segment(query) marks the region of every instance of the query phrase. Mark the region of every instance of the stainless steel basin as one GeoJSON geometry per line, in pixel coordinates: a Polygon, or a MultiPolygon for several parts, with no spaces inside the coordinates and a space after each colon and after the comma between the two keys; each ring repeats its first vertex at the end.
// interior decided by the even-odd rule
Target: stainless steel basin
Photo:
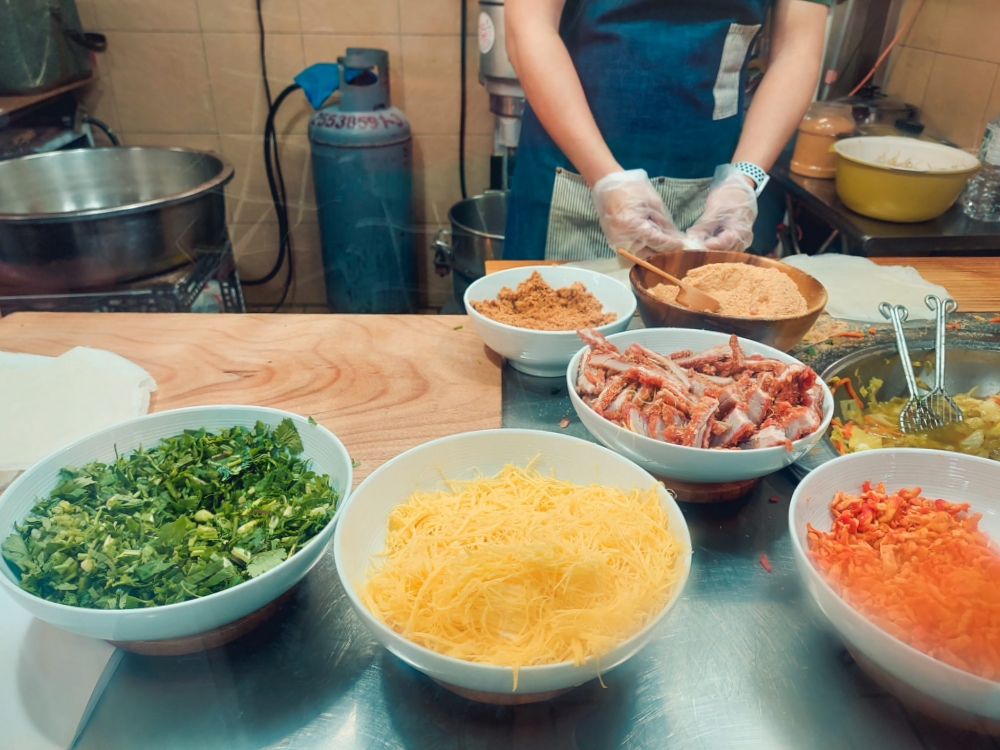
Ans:
{"type": "Polygon", "coordinates": [[[223,187],[234,175],[232,164],[216,154],[179,149],[128,147],[61,151],[0,161],[0,294],[60,293],[114,285],[167,271],[195,258],[203,248],[216,248],[227,239],[223,187]]]}
{"type": "MultiPolygon", "coordinates": [[[[1000,393],[1000,341],[950,334],[946,363],[946,387],[951,394],[965,393],[976,387],[978,395],[985,396],[1000,393]]],[[[833,363],[820,374],[824,381],[837,377],[850,377],[856,389],[859,385],[867,385],[873,377],[881,379],[883,384],[877,393],[880,401],[908,395],[899,356],[894,345],[881,345],[854,352],[833,363]]],[[[934,347],[932,338],[926,336],[908,341],[912,361],[920,365],[914,368],[919,380],[929,384],[933,382],[934,362],[934,347]]],[[[839,455],[826,436],[804,457],[797,462],[794,470],[802,475],[839,455]]],[[[835,402],[835,416],[840,416],[839,402],[844,397],[838,392],[835,402]]]]}

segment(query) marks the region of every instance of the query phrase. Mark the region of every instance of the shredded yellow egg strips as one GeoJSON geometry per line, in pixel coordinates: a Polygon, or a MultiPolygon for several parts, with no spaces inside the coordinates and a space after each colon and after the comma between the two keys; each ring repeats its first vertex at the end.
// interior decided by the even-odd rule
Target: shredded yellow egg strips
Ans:
{"type": "Polygon", "coordinates": [[[389,627],[415,643],[451,657],[513,668],[519,667],[571,661],[578,665],[604,654],[648,624],[664,606],[682,574],[681,546],[672,535],[656,488],[628,491],[596,485],[582,486],[544,476],[537,471],[508,465],[493,478],[446,482],[446,490],[417,492],[391,512],[384,550],[361,594],[367,608],[389,627]]]}

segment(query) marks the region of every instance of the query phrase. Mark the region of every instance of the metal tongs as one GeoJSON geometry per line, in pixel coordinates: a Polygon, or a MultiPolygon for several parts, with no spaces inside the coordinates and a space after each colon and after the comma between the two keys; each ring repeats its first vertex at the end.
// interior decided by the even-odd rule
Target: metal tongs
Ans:
{"type": "Polygon", "coordinates": [[[935,360],[935,383],[931,391],[926,395],[924,401],[944,425],[963,421],[963,415],[961,410],[945,389],[945,368],[946,346],[945,342],[946,320],[946,315],[957,310],[958,304],[951,298],[943,300],[934,295],[928,295],[925,299],[925,303],[930,310],[936,313],[935,360]]]}
{"type": "Polygon", "coordinates": [[[900,429],[904,434],[929,430],[942,425],[942,420],[930,409],[921,396],[916,381],[902,326],[909,316],[907,308],[901,305],[894,306],[887,302],[879,304],[879,312],[893,323],[898,351],[910,395],[901,412],[899,420],[900,429]]]}

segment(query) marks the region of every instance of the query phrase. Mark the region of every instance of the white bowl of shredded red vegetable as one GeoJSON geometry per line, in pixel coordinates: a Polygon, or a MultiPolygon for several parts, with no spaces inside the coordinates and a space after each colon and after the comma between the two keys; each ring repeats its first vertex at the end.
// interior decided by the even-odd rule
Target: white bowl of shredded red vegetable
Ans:
{"type": "Polygon", "coordinates": [[[996,540],[1000,539],[1000,464],[992,460],[943,451],[916,449],[876,449],[840,457],[812,471],[797,488],[790,504],[789,519],[794,558],[806,587],[859,663],[881,683],[905,699],[973,727],[983,728],[979,722],[1000,720],[1000,551],[996,540]]]}
{"type": "Polygon", "coordinates": [[[171,640],[210,631],[251,614],[281,596],[305,576],[331,543],[337,514],[352,485],[352,460],[337,437],[310,418],[264,407],[221,405],[188,408],[151,414],[101,430],[51,454],[20,476],[0,497],[0,584],[14,600],[42,621],[82,635],[122,642],[171,640]]]}

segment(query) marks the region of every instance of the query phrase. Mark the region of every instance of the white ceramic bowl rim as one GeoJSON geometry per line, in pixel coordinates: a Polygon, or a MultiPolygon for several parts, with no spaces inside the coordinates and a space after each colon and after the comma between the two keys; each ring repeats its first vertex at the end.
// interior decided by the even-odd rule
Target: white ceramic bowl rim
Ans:
{"type": "MultiPolygon", "coordinates": [[[[626,432],[636,440],[638,446],[650,447],[668,445],[682,452],[704,455],[708,453],[721,456],[734,452],[729,449],[699,448],[668,443],[636,433],[606,420],[611,424],[626,432]]],[[[823,409],[823,417],[818,429],[792,442],[793,452],[813,436],[825,433],[832,418],[834,407],[832,394],[817,372],[817,383],[821,385],[825,403],[829,407],[823,409]]],[[[581,401],[584,407],[594,411],[580,397],[575,388],[576,376],[582,356],[589,346],[584,346],[573,358],[568,366],[567,375],[568,386],[573,396],[581,401]]],[[[740,344],[748,344],[755,348],[762,348],[766,350],[763,355],[783,361],[787,358],[798,364],[804,364],[790,355],[761,343],[737,337],[740,344]]],[[[788,451],[782,446],[740,450],[739,452],[765,455],[766,451],[788,451]]],[[[627,331],[606,337],[610,343],[614,343],[616,339],[633,336],[637,331],[627,331]]],[[[652,330],[663,332],[687,329],[657,328],[652,330]]],[[[705,333],[714,333],[729,340],[729,334],[705,331],[705,333]]],[[[657,352],[666,355],[671,352],[657,352]]]]}
{"type": "MultiPolygon", "coordinates": [[[[503,270],[489,275],[491,281],[497,278],[500,274],[518,276],[523,272],[528,272],[515,285],[527,279],[532,271],[557,268],[562,272],[571,272],[582,277],[580,280],[599,277],[619,286],[628,294],[632,296],[630,310],[627,314],[619,316],[616,320],[593,328],[599,332],[603,332],[619,324],[622,319],[630,319],[635,315],[637,304],[632,289],[616,279],[592,270],[579,268],[564,268],[557,266],[538,265],[540,266],[524,266],[503,270]]],[[[566,330],[562,331],[531,329],[499,322],[480,313],[471,304],[473,290],[488,276],[484,276],[472,283],[466,290],[463,301],[467,313],[476,319],[506,330],[531,333],[547,337],[572,335],[576,336],[576,330],[566,330]]],[[[608,307],[606,301],[601,299],[596,291],[588,287],[587,291],[600,301],[603,309],[608,307]]]]}
{"type": "MultiPolygon", "coordinates": [[[[629,638],[614,645],[613,649],[623,648],[659,624],[679,601],[689,578],[693,551],[689,530],[686,524],[682,524],[680,529],[670,529],[671,533],[682,546],[679,557],[685,563],[681,574],[669,599],[655,617],[629,638]]],[[[486,673],[512,676],[514,668],[460,659],[436,652],[404,637],[379,621],[360,599],[353,587],[344,582],[345,592],[356,608],[368,612],[372,620],[379,628],[397,638],[404,640],[411,646],[431,656],[443,664],[466,668],[471,666],[486,673]]],[[[474,431],[445,437],[431,442],[439,445],[460,441],[471,435],[479,435],[502,432],[506,434],[534,434],[537,430],[510,428],[474,431]]],[[[345,514],[355,497],[363,497],[362,489],[365,484],[392,470],[391,459],[366,477],[343,506],[345,514]]],[[[518,675],[530,676],[558,667],[576,667],[572,660],[548,664],[519,667],[518,675]]],[[[619,461],[628,460],[609,449],[582,439],[556,433],[547,433],[551,438],[585,443],[619,461]]],[[[335,557],[339,555],[341,526],[335,532],[334,549],[335,557]]],[[[649,475],[651,480],[659,485],[661,491],[666,492],[671,502],[676,503],[671,493],[653,476],[649,475]]],[[[395,458],[426,447],[426,443],[406,451],[395,458]]],[[[583,662],[600,664],[600,657],[583,662]]],[[[641,467],[636,466],[637,470],[647,474],[641,467]]]]}
{"type": "MultiPolygon", "coordinates": [[[[0,557],[0,563],[9,575],[0,570],[0,585],[7,586],[18,594],[28,596],[58,611],[81,612],[112,612],[120,616],[132,612],[137,613],[166,612],[179,613],[208,600],[235,589],[249,581],[197,598],[170,604],[120,610],[108,610],[101,608],[73,606],[50,601],[21,588],[13,571],[7,561],[0,557]]],[[[58,449],[52,453],[61,453],[81,443],[90,441],[104,434],[117,432],[133,423],[145,421],[154,416],[180,412],[193,413],[214,411],[231,408],[244,409],[249,408],[283,418],[295,413],[269,407],[249,405],[220,404],[197,406],[154,412],[115,424],[84,436],[58,449]]],[[[345,479],[344,486],[349,489],[342,492],[333,516],[312,538],[298,549],[293,557],[317,542],[327,528],[338,520],[340,512],[350,498],[353,477],[350,473],[345,479]]],[[[13,495],[12,491],[33,471],[34,467],[25,471],[6,488],[4,494],[13,495]]],[[[291,558],[287,559],[252,580],[267,580],[275,575],[277,570],[291,558]]],[[[343,448],[342,443],[329,429],[317,423],[315,427],[327,433],[327,437],[343,448]]]]}
{"type": "MultiPolygon", "coordinates": [[[[808,551],[801,543],[795,521],[795,512],[800,496],[797,489],[789,507],[788,516],[793,552],[798,552],[808,561],[821,585],[826,591],[846,605],[850,611],[851,616],[889,637],[902,646],[909,654],[918,659],[929,660],[952,676],[974,681],[977,687],[992,690],[1000,689],[1000,681],[989,680],[980,676],[953,666],[917,649],[888,632],[851,605],[830,585],[820,571],[816,568],[808,551]]],[[[903,450],[909,455],[942,456],[942,451],[930,449],[904,448],[872,449],[855,454],[846,454],[830,461],[814,470],[818,472],[836,468],[839,464],[851,462],[858,455],[895,454],[903,450]]],[[[991,459],[965,454],[951,453],[962,461],[966,460],[995,466],[997,462],[991,459]]],[[[825,499],[826,508],[834,498],[825,499]]]]}

